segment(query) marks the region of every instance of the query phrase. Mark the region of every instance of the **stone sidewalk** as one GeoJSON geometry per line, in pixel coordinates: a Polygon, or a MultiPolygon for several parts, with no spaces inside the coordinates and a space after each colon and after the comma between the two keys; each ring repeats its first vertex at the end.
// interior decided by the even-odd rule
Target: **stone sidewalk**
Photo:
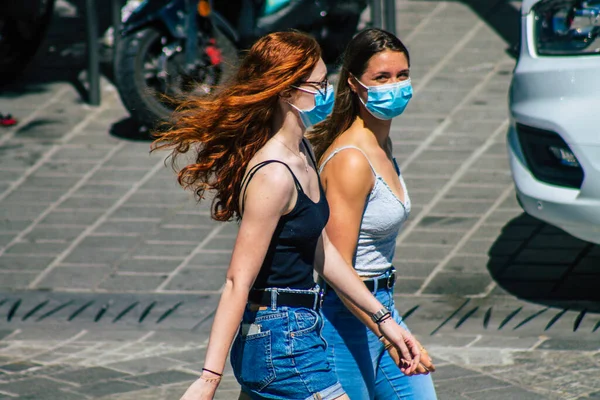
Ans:
{"type": "MultiPolygon", "coordinates": [[[[201,367],[212,311],[221,290],[237,225],[211,221],[208,203],[197,204],[176,185],[173,173],[163,165],[164,154],[148,154],[150,141],[131,123],[109,78],[102,81],[102,106],[94,108],[82,103],[80,73],[84,66],[81,18],[59,8],[47,43],[33,68],[18,82],[0,92],[0,111],[14,113],[21,123],[0,133],[0,399],[177,399],[201,367]],[[158,320],[173,308],[160,324],[158,320]]],[[[524,215],[516,202],[506,155],[507,91],[515,61],[508,55],[518,34],[518,3],[498,0],[444,1],[398,0],[398,34],[410,47],[415,95],[405,114],[393,124],[394,151],[404,175],[413,206],[409,223],[398,238],[396,263],[400,276],[396,288],[399,308],[418,337],[430,350],[440,367],[434,376],[440,399],[571,399],[600,398],[599,287],[600,249],[524,215]]],[[[218,394],[221,399],[236,398],[238,389],[230,370],[218,394]]]]}

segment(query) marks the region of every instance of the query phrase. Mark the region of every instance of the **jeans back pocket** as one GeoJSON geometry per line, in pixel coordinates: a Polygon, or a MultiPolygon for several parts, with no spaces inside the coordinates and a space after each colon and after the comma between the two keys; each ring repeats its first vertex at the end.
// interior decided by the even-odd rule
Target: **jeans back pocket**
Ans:
{"type": "Polygon", "coordinates": [[[238,335],[234,343],[231,353],[231,361],[235,377],[242,386],[255,391],[261,391],[268,385],[275,380],[276,376],[272,358],[271,331],[266,331],[246,336],[238,335]]]}

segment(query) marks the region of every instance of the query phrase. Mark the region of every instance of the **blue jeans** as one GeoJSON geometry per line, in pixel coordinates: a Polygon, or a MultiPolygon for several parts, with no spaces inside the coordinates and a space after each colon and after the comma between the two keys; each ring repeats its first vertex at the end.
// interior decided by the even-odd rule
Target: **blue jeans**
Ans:
{"type": "MultiPolygon", "coordinates": [[[[247,306],[243,316],[242,324],[233,344],[230,357],[235,376],[243,391],[253,399],[315,399],[332,400],[344,394],[342,387],[327,360],[326,343],[321,335],[323,324],[322,314],[312,309],[296,307],[278,306],[273,296],[272,305],[266,309],[258,309],[247,306]]],[[[318,293],[318,287],[312,290],[275,289],[280,292],[318,293]]]]}
{"type": "MultiPolygon", "coordinates": [[[[346,308],[333,289],[329,289],[326,293],[322,311],[325,319],[323,334],[328,344],[328,359],[337,374],[344,389],[351,399],[368,400],[388,400],[392,399],[415,400],[433,400],[437,399],[431,375],[407,376],[403,374],[384,348],[376,335],[363,324],[346,308]]],[[[392,312],[393,317],[403,328],[408,329],[395,308],[393,296],[393,289],[379,288],[374,291],[377,299],[392,312]]]]}

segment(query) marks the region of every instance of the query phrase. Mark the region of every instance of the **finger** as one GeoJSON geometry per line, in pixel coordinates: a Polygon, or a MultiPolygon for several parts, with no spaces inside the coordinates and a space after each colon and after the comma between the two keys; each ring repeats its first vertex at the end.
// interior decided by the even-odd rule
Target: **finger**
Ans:
{"type": "Polygon", "coordinates": [[[421,363],[417,366],[417,368],[415,374],[420,375],[426,375],[430,373],[430,371],[426,366],[421,363]]]}
{"type": "Polygon", "coordinates": [[[412,353],[404,342],[400,341],[399,343],[396,343],[396,347],[402,359],[410,363],[412,362],[413,358],[411,354],[412,353]]]}

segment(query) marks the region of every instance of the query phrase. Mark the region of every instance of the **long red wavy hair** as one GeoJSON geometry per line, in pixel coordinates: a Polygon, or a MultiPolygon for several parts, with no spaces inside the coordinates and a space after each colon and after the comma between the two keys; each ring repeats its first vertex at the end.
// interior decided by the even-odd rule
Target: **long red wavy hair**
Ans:
{"type": "Polygon", "coordinates": [[[177,171],[177,159],[192,149],[195,161],[178,171],[178,182],[183,188],[193,190],[199,202],[209,190],[215,192],[211,209],[212,217],[219,221],[228,221],[234,218],[240,218],[239,202],[241,181],[251,158],[272,136],[272,119],[277,109],[279,96],[287,94],[291,86],[310,75],[321,56],[320,46],[312,37],[296,31],[272,33],[261,38],[253,45],[241,63],[237,73],[230,83],[211,96],[187,99],[177,109],[170,124],[163,128],[152,145],[151,150],[171,149],[170,159],[172,167],[177,171]]]}

